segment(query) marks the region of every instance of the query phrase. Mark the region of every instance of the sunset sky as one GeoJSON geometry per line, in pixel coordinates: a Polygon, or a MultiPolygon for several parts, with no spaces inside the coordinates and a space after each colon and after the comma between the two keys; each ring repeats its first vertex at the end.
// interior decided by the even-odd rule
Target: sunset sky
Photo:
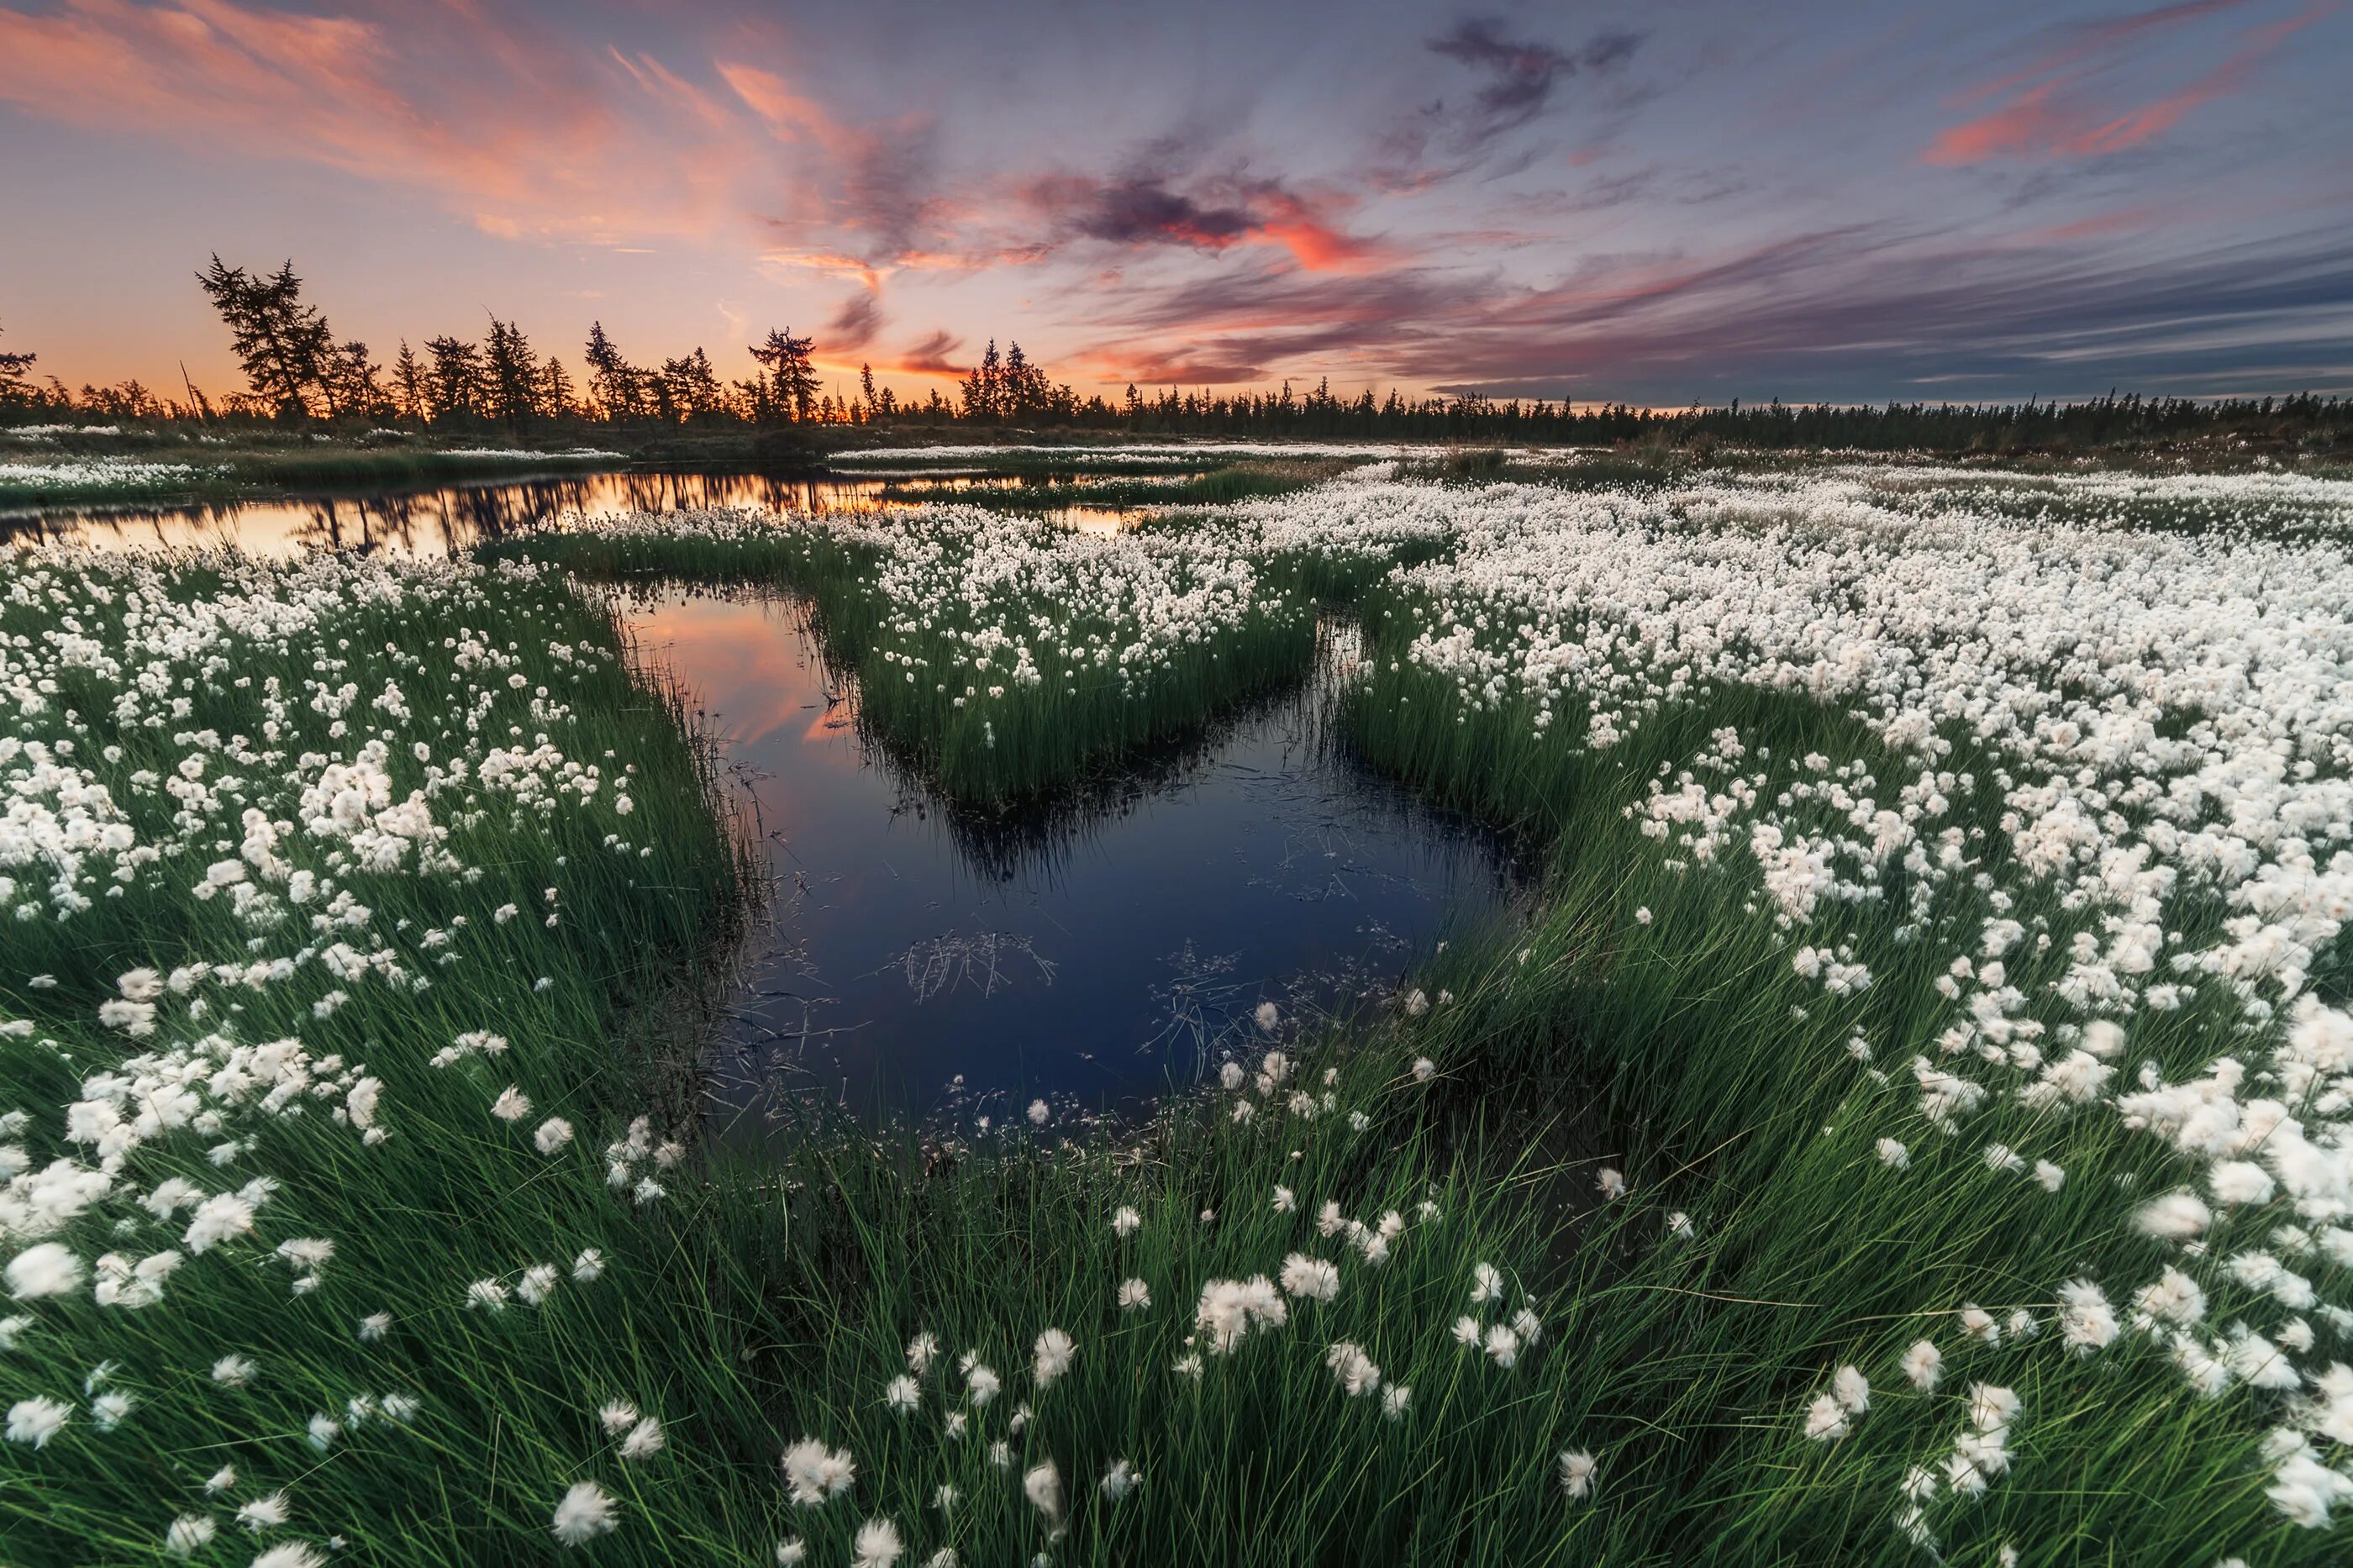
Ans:
{"type": "Polygon", "coordinates": [[[480,333],[494,311],[572,363],[593,317],[641,362],[705,345],[727,375],[750,373],[744,346],[775,325],[816,333],[821,367],[847,382],[862,360],[906,393],[1008,337],[1079,390],[1299,383],[1648,402],[1979,397],[2353,388],[2353,15],[2334,2],[2205,0],[2139,9],[2038,4],[1852,5],[1724,0],[1630,5],[863,4],[818,5],[179,0],[0,0],[0,341],[66,379],[235,385],[227,343],[191,277],[210,253],[258,267],[292,257],[337,329],[390,358],[400,337],[480,333]]]}

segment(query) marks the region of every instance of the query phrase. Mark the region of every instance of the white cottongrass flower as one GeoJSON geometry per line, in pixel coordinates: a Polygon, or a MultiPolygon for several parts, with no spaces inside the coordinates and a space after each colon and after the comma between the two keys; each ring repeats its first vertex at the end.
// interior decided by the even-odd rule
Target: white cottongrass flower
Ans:
{"type": "Polygon", "coordinates": [[[1327,1302],[1335,1299],[1340,1285],[1339,1274],[1335,1264],[1293,1252],[1287,1257],[1280,1275],[1282,1290],[1292,1297],[1327,1302]]]}
{"type": "Polygon", "coordinates": [[[257,1497],[241,1505],[237,1511],[237,1521],[249,1531],[257,1533],[286,1524],[291,1516],[290,1507],[283,1492],[278,1491],[257,1497]]]}
{"type": "Polygon", "coordinates": [[[67,1404],[42,1396],[35,1396],[16,1402],[7,1410],[5,1434],[9,1442],[42,1448],[69,1422],[72,1408],[67,1404]]]}
{"type": "Polygon", "coordinates": [[[2087,1279],[2075,1279],[2062,1286],[2059,1293],[2063,1305],[2062,1337],[2070,1349],[2079,1355],[2089,1355],[2116,1340],[2121,1330],[2111,1306],[2098,1287],[2087,1279]]]}
{"type": "Polygon", "coordinates": [[[798,1506],[815,1506],[849,1489],[856,1479],[855,1461],[847,1450],[830,1450],[818,1439],[806,1437],[786,1449],[781,1464],[791,1500],[798,1506]]]}
{"type": "Polygon", "coordinates": [[[1623,1196],[1628,1189],[1626,1180],[1622,1173],[1615,1169],[1605,1167],[1597,1173],[1597,1187],[1606,1200],[1613,1200],[1623,1196]]]}
{"type": "Polygon", "coordinates": [[[470,1310],[480,1310],[493,1313],[505,1311],[510,1299],[510,1289],[501,1280],[492,1278],[473,1281],[468,1286],[464,1306],[470,1310]]]}
{"type": "Polygon", "coordinates": [[[1141,1478],[1128,1460],[1122,1458],[1113,1462],[1099,1482],[1099,1490],[1107,1500],[1116,1503],[1124,1500],[1140,1483],[1141,1478]]]}
{"type": "Polygon", "coordinates": [[[639,1417],[640,1413],[637,1405],[628,1400],[611,1400],[602,1405],[597,1413],[600,1424],[608,1436],[617,1436],[633,1425],[639,1417]]]}
{"type": "Polygon", "coordinates": [[[1557,1470],[1561,1486],[1571,1500],[1585,1500],[1592,1495],[1597,1483],[1598,1459],[1589,1452],[1580,1449],[1564,1451],[1557,1458],[1557,1470]]]}
{"type": "Polygon", "coordinates": [[[1849,1413],[1833,1395],[1825,1394],[1814,1397],[1809,1405],[1803,1423],[1804,1436],[1814,1441],[1828,1442],[1842,1439],[1851,1432],[1849,1413]]]}
{"type": "Polygon", "coordinates": [[[1944,1356],[1930,1341],[1922,1340],[1912,1345],[1903,1355],[1901,1364],[1904,1375],[1916,1388],[1924,1392],[1933,1390],[1941,1376],[1944,1356]]]}
{"type": "Polygon", "coordinates": [[[499,1095],[491,1106],[491,1113],[500,1120],[512,1123],[525,1119],[531,1114],[532,1101],[518,1087],[511,1085],[499,1095]]]}
{"type": "Polygon", "coordinates": [[[1255,1276],[1246,1281],[1213,1280],[1205,1285],[1197,1309],[1196,1328],[1209,1334],[1212,1353],[1228,1354],[1253,1327],[1279,1328],[1288,1321],[1288,1309],[1281,1294],[1265,1276],[1255,1276]]]}
{"type": "Polygon", "coordinates": [[[571,1485],[553,1511],[551,1530],[559,1544],[567,1547],[579,1546],[618,1527],[618,1504],[594,1482],[584,1480],[571,1485]]]}
{"type": "Polygon", "coordinates": [[[1499,1368],[1510,1369],[1515,1364],[1521,1348],[1519,1337],[1509,1326],[1500,1323],[1488,1327],[1483,1341],[1485,1352],[1499,1368]]]}
{"type": "Polygon", "coordinates": [[[343,1432],[342,1425],[322,1413],[312,1415],[307,1425],[307,1442],[313,1450],[322,1454],[326,1453],[343,1432]]]}
{"type": "Polygon", "coordinates": [[[905,1415],[916,1409],[920,1403],[920,1388],[914,1377],[908,1374],[902,1374],[892,1379],[886,1389],[884,1403],[896,1413],[905,1415]]]}
{"type": "Polygon", "coordinates": [[[1864,1414],[1869,1409],[1871,1391],[1867,1379],[1856,1366],[1851,1364],[1839,1367],[1833,1377],[1831,1395],[1841,1407],[1853,1415],[1864,1414]]]}
{"type": "Polygon", "coordinates": [[[1891,1137],[1881,1137],[1875,1146],[1878,1158],[1887,1166],[1899,1170],[1906,1168],[1910,1162],[1909,1151],[1904,1143],[1891,1137]]]}
{"type": "Polygon", "coordinates": [[[1063,1489],[1058,1468],[1050,1458],[1029,1470],[1024,1477],[1023,1489],[1026,1497],[1049,1522],[1059,1521],[1064,1506],[1063,1489]]]}
{"type": "Polygon", "coordinates": [[[1667,1219],[1667,1227],[1671,1236],[1677,1239],[1688,1241],[1694,1238],[1695,1232],[1694,1224],[1689,1215],[1682,1210],[1672,1212],[1667,1219]]]}
{"type": "Polygon", "coordinates": [[[535,1307],[542,1305],[554,1290],[561,1278],[560,1270],[554,1265],[543,1263],[529,1267],[519,1279],[515,1289],[517,1297],[526,1305],[535,1307]]]}
{"type": "Polygon", "coordinates": [[[1033,1377],[1039,1387],[1048,1386],[1070,1370],[1077,1347],[1070,1335],[1060,1329],[1050,1327],[1039,1335],[1034,1344],[1033,1377]]]}
{"type": "Polygon", "coordinates": [[[2011,1389],[1977,1382],[1969,1389],[1970,1423],[1978,1432],[1989,1434],[2002,1430],[2013,1422],[2022,1408],[2022,1401],[2011,1389]]]}
{"type": "Polygon", "coordinates": [[[2136,1223],[2144,1233],[2162,1239],[2184,1241],[2196,1237],[2205,1230],[2211,1221],[2211,1214],[2205,1203],[2188,1191],[2179,1191],[2161,1197],[2145,1205],[2137,1214],[2136,1223]]]}
{"type": "Polygon", "coordinates": [[[1050,1120],[1051,1112],[1047,1101],[1042,1099],[1033,1099],[1027,1110],[1028,1120],[1034,1125],[1043,1125],[1050,1120]]]}
{"type": "Polygon", "coordinates": [[[240,1386],[249,1382],[257,1370],[255,1362],[242,1355],[232,1353],[218,1358],[210,1369],[210,1376],[214,1382],[228,1386],[240,1386]]]}
{"type": "Polygon", "coordinates": [[[1427,1083],[1436,1075],[1436,1065],[1432,1059],[1427,1057],[1417,1057],[1411,1065],[1412,1075],[1417,1081],[1427,1083]]]}
{"type": "Polygon", "coordinates": [[[1525,1347],[1533,1348],[1539,1343],[1543,1336],[1543,1322],[1531,1305],[1524,1305],[1511,1317],[1511,1327],[1525,1347]]]}
{"type": "Polygon", "coordinates": [[[1481,1304],[1501,1300],[1503,1292],[1503,1279],[1499,1269],[1490,1263],[1481,1262],[1474,1266],[1471,1300],[1473,1304],[1481,1304]]]}
{"type": "Polygon", "coordinates": [[[895,1523],[884,1517],[868,1521],[860,1527],[854,1538],[852,1568],[892,1568],[905,1549],[895,1523]]]}
{"type": "Polygon", "coordinates": [[[1275,1213],[1291,1213],[1295,1207],[1295,1196],[1290,1188],[1278,1184],[1273,1191],[1271,1207],[1275,1213]]]}
{"type": "Polygon", "coordinates": [[[378,1311],[363,1317],[358,1322],[357,1336],[362,1342],[379,1342],[385,1338],[394,1321],[388,1312],[378,1311]]]}
{"type": "Polygon", "coordinates": [[[1280,1012],[1273,1001],[1268,1000],[1258,1005],[1253,1015],[1256,1025],[1262,1032],[1272,1034],[1280,1024],[1280,1012]]]}
{"type": "Polygon", "coordinates": [[[254,1558],[249,1568],[323,1568],[326,1560],[306,1542],[288,1542],[268,1548],[254,1558]]]}
{"type": "Polygon", "coordinates": [[[591,1283],[600,1277],[607,1265],[600,1250],[592,1247],[584,1250],[576,1257],[572,1270],[572,1276],[576,1283],[591,1283]]]}
{"type": "Polygon", "coordinates": [[[1123,1206],[1115,1211],[1111,1223],[1114,1233],[1123,1237],[1133,1234],[1142,1224],[1140,1214],[1132,1206],[1123,1206]]]}
{"type": "Polygon", "coordinates": [[[799,1538],[787,1538],[776,1543],[774,1553],[776,1563],[779,1568],[796,1568],[806,1561],[807,1546],[799,1538]]]}
{"type": "Polygon", "coordinates": [[[1481,1341],[1482,1327],[1476,1318],[1464,1313],[1457,1318],[1451,1326],[1451,1332],[1457,1342],[1467,1346],[1477,1346],[1481,1341]]]}
{"type": "Polygon", "coordinates": [[[1001,1381],[994,1370],[976,1361],[967,1365],[965,1374],[969,1402],[976,1407],[987,1405],[1001,1389],[1001,1381]]]}
{"type": "Polygon", "coordinates": [[[204,1514],[181,1514],[174,1519],[165,1532],[164,1548],[171,1555],[181,1557],[190,1556],[215,1539],[218,1529],[215,1521],[204,1514]]]}
{"type": "Polygon", "coordinates": [[[84,1281],[84,1268],[79,1257],[58,1242],[41,1242],[23,1251],[7,1264],[4,1274],[13,1300],[22,1301],[65,1294],[77,1289],[84,1281]]]}
{"type": "Polygon", "coordinates": [[[659,1452],[666,1445],[666,1435],[659,1418],[647,1415],[635,1424],[622,1439],[619,1447],[620,1457],[626,1460],[636,1461],[648,1458],[659,1452]]]}
{"type": "Polygon", "coordinates": [[[237,1479],[237,1472],[233,1465],[224,1465],[206,1479],[203,1489],[206,1495],[215,1495],[234,1486],[237,1479]]]}
{"type": "Polygon", "coordinates": [[[906,1359],[911,1371],[919,1378],[925,1374],[939,1354],[939,1342],[935,1335],[929,1332],[920,1332],[912,1338],[906,1348],[906,1359]]]}
{"type": "Polygon", "coordinates": [[[1146,1282],[1140,1279],[1130,1279],[1122,1282],[1117,1290],[1117,1303],[1121,1310],[1139,1311],[1148,1310],[1151,1304],[1151,1294],[1146,1282]]]}
{"type": "Polygon", "coordinates": [[[1408,1412],[1412,1394],[1410,1385],[1394,1383],[1382,1391],[1382,1412],[1385,1419],[1393,1423],[1400,1421],[1408,1412]]]}
{"type": "Polygon", "coordinates": [[[574,1141],[575,1134],[572,1122],[562,1117],[549,1117],[534,1131],[534,1145],[543,1155],[554,1156],[574,1141]]]}
{"type": "Polygon", "coordinates": [[[2246,1161],[2228,1160],[2217,1163],[2209,1173],[2208,1184],[2215,1202],[2226,1208],[2268,1203],[2276,1194],[2277,1185],[2271,1174],[2261,1166],[2246,1161]]]}
{"type": "Polygon", "coordinates": [[[1356,1397],[1377,1389],[1381,1381],[1381,1371],[1360,1348],[1352,1342],[1344,1341],[1334,1343],[1326,1352],[1326,1364],[1350,1397],[1356,1397]]]}

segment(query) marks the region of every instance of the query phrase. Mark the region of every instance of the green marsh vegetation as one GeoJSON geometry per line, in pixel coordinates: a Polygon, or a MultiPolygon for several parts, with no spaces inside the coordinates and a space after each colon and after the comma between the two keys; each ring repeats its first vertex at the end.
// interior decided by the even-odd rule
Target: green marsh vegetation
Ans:
{"type": "Polygon", "coordinates": [[[1476,465],[1446,485],[1349,479],[1099,540],[971,510],[846,524],[705,512],[548,534],[448,566],[14,560],[6,625],[60,689],[20,713],[13,768],[55,820],[120,802],[135,842],[84,849],[88,909],[42,894],[0,994],[29,1172],[104,1159],[116,1118],[114,1183],[47,1231],[85,1277],[14,1309],[11,1397],[55,1401],[64,1425],[1,1447],[9,1549],[26,1562],[160,1553],[176,1517],[196,1562],[300,1547],[397,1562],[745,1560],[1678,1562],[2079,1561],[2327,1561],[2338,1272],[2325,1131],[2344,944],[2328,920],[2342,712],[2193,679],[2251,648],[2178,584],[2225,582],[2264,595],[2273,690],[2327,691],[2340,545],[2104,527],[2029,531],[1962,504],[1855,518],[1872,480],[1703,484],[1670,504],[1641,489],[1486,485],[1476,465]],[[1001,808],[1304,671],[1318,614],[1346,605],[1364,638],[1346,733],[1380,767],[1550,847],[1545,898],[1525,922],[1432,955],[1386,1009],[1336,1021],[1266,1017],[1264,1049],[1139,1126],[816,1133],[755,1165],[697,1150],[676,1079],[628,1021],[681,994],[744,874],[679,702],[630,667],[596,581],[765,584],[803,595],[867,716],[954,797],[1001,808]],[[2267,1166],[2173,1134],[2169,1108],[2241,1103],[2188,1089],[2229,1054],[2290,1087],[2318,1161],[2267,1166]],[[2224,842],[2242,799],[2304,826],[2251,903],[2224,842]],[[2140,637],[2085,663],[2055,585],[2090,579],[2140,637]],[[150,1248],[186,1252],[138,1309],[92,1299],[110,1248],[131,1280],[150,1248]],[[278,1187],[196,1253],[192,1215],[266,1173],[278,1187]],[[1992,608],[2024,626],[2005,651],[1930,633],[1992,608]],[[289,1517],[249,1536],[234,1510],[282,1489],[289,1517]]]}

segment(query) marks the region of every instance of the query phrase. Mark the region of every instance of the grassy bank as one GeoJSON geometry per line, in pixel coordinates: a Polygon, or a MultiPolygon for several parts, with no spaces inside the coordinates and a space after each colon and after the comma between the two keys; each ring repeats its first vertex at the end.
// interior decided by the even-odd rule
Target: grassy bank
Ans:
{"type": "Polygon", "coordinates": [[[402,486],[488,477],[581,472],[620,467],[626,458],[615,452],[586,447],[531,449],[497,444],[435,447],[401,441],[351,443],[338,441],[239,443],[117,434],[60,435],[33,442],[0,440],[0,509],[108,502],[191,503],[260,498],[313,489],[402,486]]]}

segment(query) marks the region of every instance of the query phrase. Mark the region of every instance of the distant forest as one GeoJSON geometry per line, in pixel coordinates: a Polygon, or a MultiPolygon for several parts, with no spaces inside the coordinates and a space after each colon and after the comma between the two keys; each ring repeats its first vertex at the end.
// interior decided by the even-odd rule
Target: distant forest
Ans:
{"type": "Polygon", "coordinates": [[[539,352],[517,323],[491,317],[480,340],[444,334],[398,345],[387,365],[364,342],[338,339],[289,261],[275,272],[252,272],[214,258],[195,280],[227,330],[248,386],[213,396],[185,377],[177,397],[132,380],[73,391],[55,376],[36,374],[37,353],[0,350],[0,423],[33,423],[80,418],[364,430],[378,427],[551,437],[571,431],[789,430],[813,446],[838,446],[859,426],[921,432],[924,427],[1297,439],[1471,442],[2000,452],[2227,441],[2338,447],[2353,444],[2353,398],[2301,395],[2219,399],[2118,395],[2072,403],[1758,405],[1659,410],[1603,403],[1457,396],[1335,395],[1326,380],[1302,395],[1287,380],[1277,393],[1129,387],[1116,402],[1057,383],[1014,342],[1001,355],[993,339],[955,392],[902,401],[863,366],[854,389],[828,390],[813,367],[814,340],[780,328],[748,348],[756,368],[750,379],[723,379],[701,345],[681,357],[636,363],[595,322],[573,372],[558,353],[539,352]]]}

